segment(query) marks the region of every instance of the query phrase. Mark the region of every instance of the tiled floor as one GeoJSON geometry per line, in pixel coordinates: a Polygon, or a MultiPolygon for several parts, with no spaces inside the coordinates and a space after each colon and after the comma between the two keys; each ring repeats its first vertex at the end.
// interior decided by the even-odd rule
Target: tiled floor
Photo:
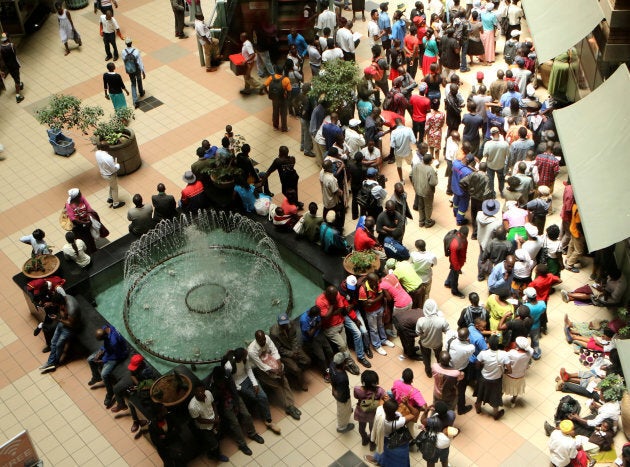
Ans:
{"type": "MultiPolygon", "coordinates": [[[[47,465],[60,466],[139,466],[162,465],[159,458],[147,439],[132,440],[129,418],[116,419],[102,407],[102,390],[88,390],[89,371],[84,361],[75,361],[49,375],[40,375],[37,368],[46,357],[40,352],[43,342],[31,334],[34,324],[21,294],[10,280],[28,256],[28,247],[19,243],[18,238],[38,227],[46,231],[48,242],[59,250],[64,238],[57,219],[68,189],[77,185],[100,213],[114,240],[127,232],[126,211],[106,209],[107,190],[95,167],[93,149],[86,137],[73,133],[78,152],[68,158],[56,157],[47,141],[46,130],[33,119],[33,111],[53,92],[73,93],[89,104],[101,104],[109,113],[111,104],[103,99],[100,76],[105,70],[96,17],[89,8],[72,13],[85,45],[64,58],[54,17],[49,18],[40,32],[22,41],[19,49],[26,101],[16,106],[12,90],[0,96],[0,141],[5,147],[5,160],[0,163],[0,276],[4,283],[0,316],[0,443],[27,428],[47,465]]],[[[195,149],[204,137],[217,144],[228,123],[252,145],[252,157],[265,169],[277,153],[278,145],[286,145],[297,158],[301,177],[300,196],[303,201],[322,201],[314,161],[299,154],[299,122],[291,118],[289,134],[273,132],[270,122],[270,103],[265,97],[239,95],[242,79],[233,75],[226,64],[210,75],[199,66],[195,39],[177,40],[172,36],[172,15],[168,1],[140,0],[122,3],[116,14],[123,34],[133,37],[147,67],[146,92],[165,103],[149,112],[138,111],[132,126],[136,132],[144,164],[138,172],[120,179],[121,198],[129,203],[133,194],[152,195],[158,182],[164,182],[171,193],[178,193],[184,184],[180,177],[195,159],[195,149]]],[[[527,376],[527,395],[497,423],[486,415],[469,414],[456,420],[462,434],[453,442],[450,463],[455,466],[547,466],[546,439],[542,430],[543,421],[552,415],[560,395],[554,391],[554,380],[561,365],[577,370],[578,360],[562,337],[562,316],[567,311],[575,321],[604,317],[603,309],[562,304],[558,293],[550,298],[550,334],[542,339],[543,359],[533,364],[527,376]]],[[[283,429],[283,436],[274,436],[257,424],[266,441],[263,446],[252,443],[253,457],[243,456],[229,440],[223,443],[233,465],[328,465],[350,450],[360,458],[367,453],[356,430],[340,436],[335,431],[334,404],[328,387],[312,373],[309,393],[295,394],[304,416],[300,423],[286,417],[282,411],[274,407],[274,418],[283,429]]],[[[435,207],[438,224],[429,231],[410,224],[404,242],[409,248],[420,237],[439,258],[432,294],[453,326],[465,301],[450,296],[440,285],[448,270],[442,251],[442,236],[454,225],[446,196],[443,163],[435,207]]],[[[415,369],[418,385],[426,396],[433,388],[418,364],[399,359],[399,346],[386,357],[375,356],[373,363],[387,389],[407,365],[415,369]]],[[[487,295],[485,284],[475,281],[476,245],[471,241],[469,258],[461,283],[463,292],[478,291],[484,299],[487,295]]],[[[497,67],[476,67],[462,76],[466,96],[477,70],[483,70],[489,84],[497,67]]],[[[565,273],[563,288],[572,289],[588,280],[589,268],[579,274],[565,273]]],[[[361,66],[370,59],[366,43],[357,50],[361,66]]],[[[271,190],[280,194],[278,178],[271,177],[271,190]]],[[[562,190],[559,181],[553,203],[558,207],[562,190]]],[[[395,179],[394,167],[384,167],[391,181],[395,179]]],[[[366,23],[357,22],[355,29],[365,33],[366,23]]],[[[202,5],[205,11],[213,9],[205,0],[202,5]]],[[[558,216],[551,216],[548,223],[559,222],[558,216]]],[[[417,454],[412,455],[415,464],[422,462],[417,454]]],[[[201,459],[194,465],[208,465],[201,459]]]]}

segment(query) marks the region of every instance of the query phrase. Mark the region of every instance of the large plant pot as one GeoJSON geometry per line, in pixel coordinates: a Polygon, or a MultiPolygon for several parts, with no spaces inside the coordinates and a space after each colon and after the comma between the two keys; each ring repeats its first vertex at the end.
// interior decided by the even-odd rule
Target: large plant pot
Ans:
{"type": "Polygon", "coordinates": [[[117,161],[120,165],[120,170],[116,173],[119,175],[124,175],[132,173],[140,167],[142,163],[137,142],[134,131],[128,128],[123,131],[124,135],[119,144],[114,145],[110,145],[108,151],[111,156],[117,159],[117,161]]]}
{"type": "Polygon", "coordinates": [[[350,274],[354,275],[358,277],[363,276],[378,270],[380,267],[380,261],[379,257],[375,255],[375,257],[370,267],[364,270],[356,271],[350,259],[355,252],[349,254],[344,258],[343,262],[343,266],[346,271],[350,274]]]}
{"type": "Polygon", "coordinates": [[[75,10],[80,9],[85,7],[89,4],[89,0],[65,0],[66,7],[70,10],[75,10]]]}

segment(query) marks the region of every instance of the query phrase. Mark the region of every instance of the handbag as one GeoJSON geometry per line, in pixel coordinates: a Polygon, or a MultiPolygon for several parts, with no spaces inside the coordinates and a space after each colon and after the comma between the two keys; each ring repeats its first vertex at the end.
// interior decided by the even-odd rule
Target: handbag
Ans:
{"type": "Polygon", "coordinates": [[[71,220],[69,218],[65,206],[61,211],[59,218],[59,222],[62,229],[66,231],[71,231],[73,228],[73,224],[71,220]]]}
{"type": "Polygon", "coordinates": [[[298,235],[300,235],[302,232],[304,228],[304,217],[301,217],[293,227],[293,231],[298,235]]]}
{"type": "Polygon", "coordinates": [[[375,412],[377,408],[378,408],[380,404],[379,400],[375,398],[375,394],[371,394],[371,397],[368,399],[363,399],[359,401],[359,405],[360,409],[364,412],[375,412]]]}
{"type": "MultiPolygon", "coordinates": [[[[394,449],[405,445],[409,443],[412,439],[411,432],[410,434],[409,430],[406,425],[404,425],[391,433],[387,438],[388,441],[387,446],[390,449],[394,449]]],[[[393,427],[393,422],[392,423],[392,429],[393,427]]]]}

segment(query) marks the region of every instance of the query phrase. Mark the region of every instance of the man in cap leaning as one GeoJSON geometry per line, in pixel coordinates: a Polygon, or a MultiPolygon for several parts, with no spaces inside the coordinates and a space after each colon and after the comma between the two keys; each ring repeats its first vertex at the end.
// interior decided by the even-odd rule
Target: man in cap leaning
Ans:
{"type": "Polygon", "coordinates": [[[310,367],[311,359],[302,348],[295,322],[290,320],[287,313],[281,313],[277,319],[277,323],[271,326],[269,335],[276,346],[280,355],[282,364],[284,365],[285,372],[290,382],[304,391],[308,391],[308,386],[305,381],[304,375],[304,371],[310,367]]]}

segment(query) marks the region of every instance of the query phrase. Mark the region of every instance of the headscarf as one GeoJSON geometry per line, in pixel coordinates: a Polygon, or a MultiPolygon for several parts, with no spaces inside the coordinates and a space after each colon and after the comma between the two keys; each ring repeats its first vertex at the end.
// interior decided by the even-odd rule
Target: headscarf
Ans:
{"type": "Polygon", "coordinates": [[[72,200],[73,199],[80,195],[80,190],[77,188],[72,188],[68,190],[68,195],[67,204],[70,204],[72,200]]]}
{"type": "Polygon", "coordinates": [[[430,298],[425,301],[423,308],[423,312],[425,317],[436,316],[438,313],[438,307],[437,302],[433,299],[430,298]]]}
{"type": "Polygon", "coordinates": [[[533,350],[530,345],[528,337],[520,336],[515,339],[516,346],[523,350],[529,354],[533,354],[533,350]]]}
{"type": "Polygon", "coordinates": [[[572,421],[570,420],[564,420],[559,424],[559,428],[562,433],[566,435],[570,433],[574,430],[574,425],[572,421]]]}

